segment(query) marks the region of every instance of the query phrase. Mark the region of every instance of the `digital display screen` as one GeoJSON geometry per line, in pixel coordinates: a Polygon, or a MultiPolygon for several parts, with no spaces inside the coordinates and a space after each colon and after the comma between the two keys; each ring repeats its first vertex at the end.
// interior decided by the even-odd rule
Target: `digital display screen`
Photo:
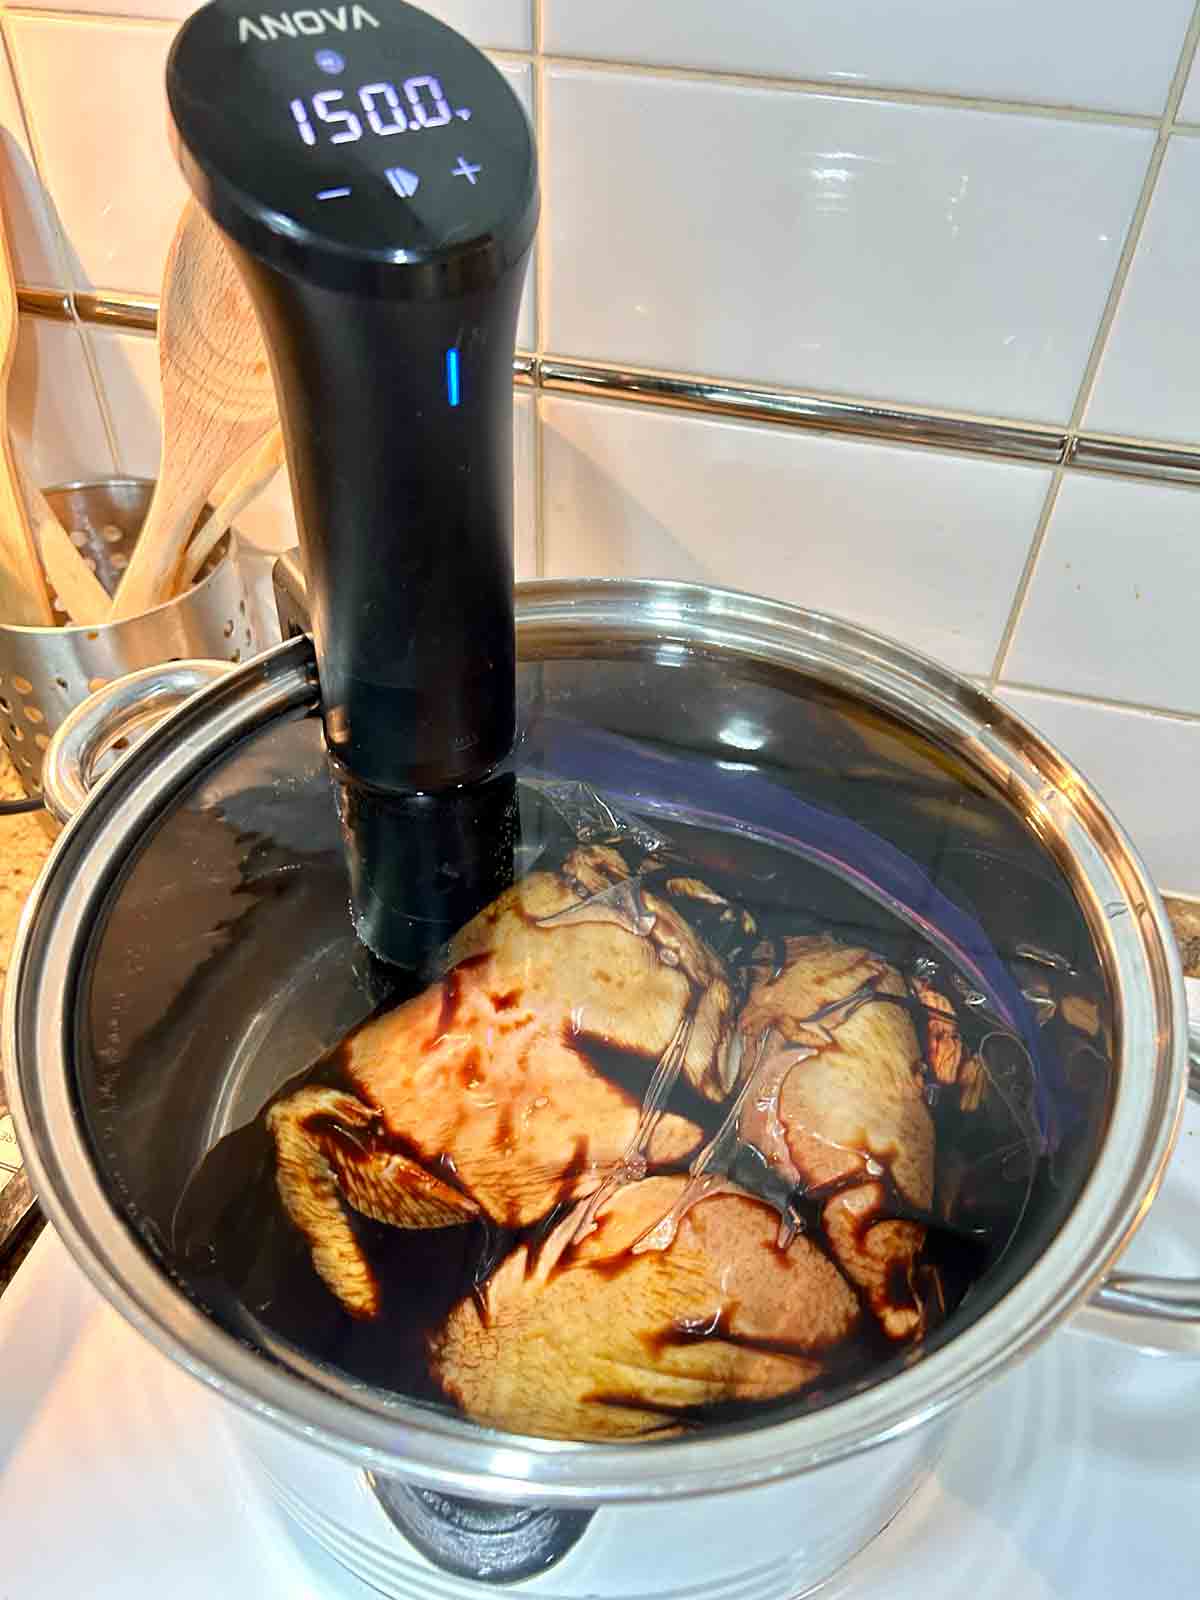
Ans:
{"type": "Polygon", "coordinates": [[[366,0],[365,4],[262,13],[234,0],[217,0],[192,16],[181,31],[168,68],[169,100],[182,147],[210,174],[259,207],[263,226],[293,241],[307,237],[357,252],[404,253],[466,248],[471,240],[496,237],[535,195],[536,165],[529,121],[505,74],[465,39],[432,17],[398,0],[366,0]]]}
{"type": "Polygon", "coordinates": [[[400,86],[386,81],[364,84],[349,93],[340,89],[323,89],[306,98],[297,96],[290,101],[290,111],[303,145],[315,148],[323,137],[333,145],[355,142],[367,132],[382,137],[446,127],[456,118],[469,122],[471,114],[469,106],[450,106],[439,79],[429,73],[406,78],[400,86]]]}

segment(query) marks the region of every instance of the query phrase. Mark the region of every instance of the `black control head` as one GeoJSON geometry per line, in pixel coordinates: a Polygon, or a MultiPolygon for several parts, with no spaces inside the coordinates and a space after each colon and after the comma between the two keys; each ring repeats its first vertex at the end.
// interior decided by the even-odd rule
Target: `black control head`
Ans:
{"type": "Polygon", "coordinates": [[[170,55],[167,86],[174,141],[185,178],[224,234],[242,270],[262,323],[279,399],[317,651],[325,732],[346,831],[357,926],[370,946],[388,959],[413,960],[414,925],[429,930],[463,921],[504,877],[480,836],[492,806],[463,798],[465,787],[483,785],[511,748],[515,729],[515,660],[512,583],[512,366],[517,311],[538,210],[535,152],[527,115],[503,74],[466,39],[402,0],[267,12],[241,0],[215,0],[184,23],[170,55]]]}
{"type": "Polygon", "coordinates": [[[526,255],[538,215],[536,165],[529,121],[503,74],[467,40],[427,14],[397,0],[266,12],[235,0],[217,0],[196,13],[180,31],[168,62],[167,89],[178,157],[191,188],[220,227],[241,247],[270,265],[334,289],[412,298],[439,297],[470,277],[491,282],[526,255]]]}

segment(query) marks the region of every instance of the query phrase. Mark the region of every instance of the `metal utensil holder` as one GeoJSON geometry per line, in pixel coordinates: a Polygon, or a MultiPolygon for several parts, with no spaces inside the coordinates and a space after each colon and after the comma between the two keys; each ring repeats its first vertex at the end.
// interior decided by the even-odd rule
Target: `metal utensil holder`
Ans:
{"type": "MultiPolygon", "coordinates": [[[[0,736],[29,796],[41,795],[43,756],[52,735],[70,712],[95,690],[137,669],[177,660],[204,658],[240,662],[262,647],[239,560],[236,536],[232,531],[217,546],[189,590],[136,617],[92,626],[26,627],[0,622],[0,736]]],[[[114,593],[139,534],[150,500],[153,481],[137,478],[114,478],[63,485],[46,491],[46,498],[107,591],[114,593]]]]}

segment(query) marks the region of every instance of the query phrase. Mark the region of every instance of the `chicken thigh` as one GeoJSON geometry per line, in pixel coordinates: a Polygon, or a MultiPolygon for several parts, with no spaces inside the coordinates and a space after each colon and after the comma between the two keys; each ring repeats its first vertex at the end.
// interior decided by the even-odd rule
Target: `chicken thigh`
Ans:
{"type": "MultiPolygon", "coordinates": [[[[574,850],[558,872],[534,871],[477,916],[452,940],[448,973],[419,995],[363,1025],[339,1048],[344,1087],[307,1086],[272,1106],[266,1121],[276,1144],[278,1189],[287,1213],[306,1236],[319,1274],[352,1314],[371,1317],[380,1311],[379,1291],[344,1210],[346,1205],[396,1227],[437,1228],[482,1217],[509,1228],[526,1226],[556,1206],[590,1193],[628,1148],[641,1117],[643,1092],[657,1072],[679,1080],[696,1108],[719,1099],[735,1004],[724,965],[668,900],[642,887],[615,850],[594,846],[574,850]]],[[[646,1154],[649,1164],[684,1161],[701,1143],[700,1128],[670,1108],[656,1121],[646,1154]]]]}

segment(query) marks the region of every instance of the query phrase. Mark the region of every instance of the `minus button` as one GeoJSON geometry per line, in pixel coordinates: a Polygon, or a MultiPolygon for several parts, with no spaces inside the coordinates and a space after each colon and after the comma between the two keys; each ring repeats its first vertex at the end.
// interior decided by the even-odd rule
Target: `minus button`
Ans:
{"type": "Polygon", "coordinates": [[[348,196],[352,193],[350,186],[343,186],[326,189],[317,192],[316,197],[317,201],[324,201],[348,196]]]}

